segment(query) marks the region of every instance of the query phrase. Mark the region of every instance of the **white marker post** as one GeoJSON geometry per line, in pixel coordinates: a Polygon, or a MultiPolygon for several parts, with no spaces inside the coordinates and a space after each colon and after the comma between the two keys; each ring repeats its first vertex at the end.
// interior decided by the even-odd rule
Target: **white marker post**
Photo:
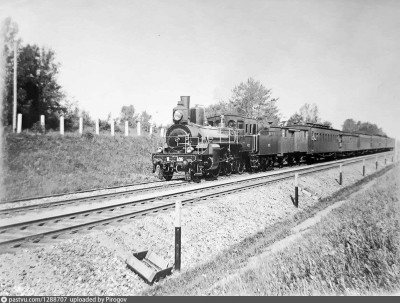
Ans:
{"type": "Polygon", "coordinates": [[[342,185],[342,180],[343,182],[342,177],[342,164],[340,164],[339,169],[339,185],[342,185]]]}
{"type": "Polygon", "coordinates": [[[151,124],[150,126],[149,133],[151,137],[153,131],[153,127],[151,124]]]}
{"type": "Polygon", "coordinates": [[[365,157],[363,160],[363,176],[365,176],[365,157]]]}
{"type": "Polygon", "coordinates": [[[14,41],[14,65],[13,84],[14,84],[13,89],[13,122],[12,129],[15,134],[16,129],[17,109],[17,43],[18,42],[14,41]]]}
{"type": "Polygon", "coordinates": [[[137,121],[137,135],[140,136],[141,134],[141,122],[139,121],[137,121]]]}
{"type": "Polygon", "coordinates": [[[164,137],[164,128],[160,128],[160,137],[164,137]]]}
{"type": "Polygon", "coordinates": [[[64,135],[64,116],[61,116],[60,119],[60,134],[63,135],[64,135]]]}
{"type": "Polygon", "coordinates": [[[18,114],[17,119],[17,133],[21,133],[22,127],[22,114],[18,114]]]}
{"type": "Polygon", "coordinates": [[[181,214],[182,202],[180,201],[176,201],[175,206],[176,213],[175,224],[175,268],[176,272],[181,270],[181,214]]]}
{"type": "Polygon", "coordinates": [[[83,117],[80,117],[79,120],[79,134],[82,135],[83,133],[83,117]]]}
{"type": "Polygon", "coordinates": [[[43,132],[45,131],[45,117],[46,116],[42,115],[40,117],[40,122],[43,132]]]}
{"type": "Polygon", "coordinates": [[[128,121],[125,121],[125,136],[128,136],[128,128],[129,124],[128,126],[128,121]]]}
{"type": "Polygon", "coordinates": [[[111,136],[114,136],[114,132],[115,134],[114,129],[114,120],[112,119],[110,123],[111,125],[111,136]]]}
{"type": "Polygon", "coordinates": [[[96,129],[96,134],[99,135],[99,119],[96,119],[95,127],[96,129]]]}
{"type": "Polygon", "coordinates": [[[295,178],[294,182],[295,190],[295,206],[298,207],[298,202],[299,204],[298,197],[298,173],[295,173],[295,178]]]}

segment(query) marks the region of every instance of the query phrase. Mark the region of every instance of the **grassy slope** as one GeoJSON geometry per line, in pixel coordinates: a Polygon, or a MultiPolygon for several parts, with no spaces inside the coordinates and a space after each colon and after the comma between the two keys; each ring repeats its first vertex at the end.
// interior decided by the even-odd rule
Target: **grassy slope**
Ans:
{"type": "Polygon", "coordinates": [[[248,259],[261,253],[271,244],[289,235],[293,227],[312,215],[337,201],[345,199],[348,195],[358,190],[367,182],[376,176],[382,175],[394,166],[390,166],[358,182],[354,185],[341,190],[331,197],[321,201],[317,206],[284,221],[276,224],[224,251],[215,259],[190,271],[184,272],[177,276],[166,279],[143,293],[143,295],[169,295],[242,294],[255,295],[330,294],[340,294],[377,292],[381,290],[390,291],[400,288],[399,223],[399,167],[388,173],[369,194],[360,196],[349,204],[345,204],[334,214],[315,227],[307,240],[280,253],[272,262],[262,262],[257,270],[240,270],[247,265],[248,259]],[[228,283],[218,286],[218,282],[226,276],[240,274],[228,283]]]}
{"type": "Polygon", "coordinates": [[[152,179],[154,178],[152,174],[151,153],[155,151],[163,138],[157,136],[127,137],[120,135],[95,137],[91,139],[85,136],[69,135],[62,137],[56,134],[36,135],[18,134],[9,134],[5,137],[6,157],[3,171],[5,182],[1,199],[12,199],[57,193],[124,184],[152,179]]]}

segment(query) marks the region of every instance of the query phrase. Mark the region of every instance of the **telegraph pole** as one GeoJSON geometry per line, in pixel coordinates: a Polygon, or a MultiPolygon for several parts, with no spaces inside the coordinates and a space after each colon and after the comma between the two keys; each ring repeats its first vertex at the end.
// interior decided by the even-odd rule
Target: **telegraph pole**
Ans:
{"type": "Polygon", "coordinates": [[[14,75],[13,100],[13,123],[12,128],[14,133],[16,132],[16,128],[17,110],[17,41],[14,41],[14,75]]]}

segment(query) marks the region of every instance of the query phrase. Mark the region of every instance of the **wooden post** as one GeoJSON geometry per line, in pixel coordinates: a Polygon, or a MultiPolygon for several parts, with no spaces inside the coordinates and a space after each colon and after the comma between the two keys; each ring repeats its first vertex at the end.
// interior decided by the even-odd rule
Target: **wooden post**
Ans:
{"type": "Polygon", "coordinates": [[[387,163],[387,154],[385,151],[385,156],[384,161],[385,167],[387,163]]]}
{"type": "Polygon", "coordinates": [[[22,127],[22,114],[18,114],[17,117],[17,133],[21,133],[22,127]]]}
{"type": "Polygon", "coordinates": [[[299,204],[298,197],[298,173],[295,173],[295,179],[294,183],[295,187],[295,206],[298,207],[298,202],[299,204]]]}
{"type": "Polygon", "coordinates": [[[114,120],[112,119],[110,123],[111,125],[111,136],[114,136],[114,120]]]}
{"type": "Polygon", "coordinates": [[[14,84],[13,89],[13,122],[12,129],[14,133],[16,132],[17,106],[17,43],[18,42],[14,41],[14,65],[13,84],[14,84]]]}
{"type": "Polygon", "coordinates": [[[96,126],[96,134],[99,135],[99,119],[96,119],[96,124],[95,122],[96,126]]]}
{"type": "Polygon", "coordinates": [[[128,121],[125,121],[125,136],[128,136],[128,132],[129,130],[128,129],[129,125],[128,121]]]}
{"type": "Polygon", "coordinates": [[[40,117],[40,123],[43,129],[44,132],[45,126],[45,117],[46,116],[42,115],[40,117]]]}
{"type": "Polygon", "coordinates": [[[63,135],[64,135],[64,116],[61,116],[60,119],[60,134],[63,135]]]}
{"type": "Polygon", "coordinates": [[[180,272],[181,268],[181,214],[182,202],[180,201],[176,201],[175,206],[176,211],[175,230],[175,270],[180,272]]]}
{"type": "Polygon", "coordinates": [[[340,164],[339,169],[339,185],[342,185],[342,180],[343,182],[342,175],[342,164],[340,164]]]}
{"type": "Polygon", "coordinates": [[[82,135],[83,133],[83,117],[80,117],[79,120],[79,134],[82,135]]]}
{"type": "Polygon", "coordinates": [[[363,176],[365,176],[365,157],[363,160],[363,176]]]}
{"type": "Polygon", "coordinates": [[[139,121],[137,121],[137,135],[140,136],[141,134],[141,122],[139,121]]]}
{"type": "Polygon", "coordinates": [[[378,168],[378,156],[375,157],[376,167],[376,171],[378,168]]]}

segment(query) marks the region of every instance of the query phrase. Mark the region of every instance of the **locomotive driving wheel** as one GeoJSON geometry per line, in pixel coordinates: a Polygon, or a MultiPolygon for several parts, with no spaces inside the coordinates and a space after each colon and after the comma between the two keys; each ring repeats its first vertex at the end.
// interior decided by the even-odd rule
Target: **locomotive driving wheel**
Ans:
{"type": "Polygon", "coordinates": [[[243,173],[245,169],[245,164],[243,160],[238,160],[237,163],[237,173],[239,174],[243,174],[243,173]]]}
{"type": "Polygon", "coordinates": [[[217,168],[213,170],[211,170],[207,173],[212,177],[214,178],[218,178],[218,177],[221,171],[221,164],[219,164],[217,168]]]}
{"type": "Polygon", "coordinates": [[[173,176],[173,172],[166,171],[162,169],[160,169],[160,176],[163,176],[159,178],[162,180],[163,177],[166,181],[170,181],[171,180],[173,176]]]}
{"type": "Polygon", "coordinates": [[[232,164],[231,162],[228,162],[224,163],[224,172],[226,176],[228,176],[232,174],[232,164]]]}

